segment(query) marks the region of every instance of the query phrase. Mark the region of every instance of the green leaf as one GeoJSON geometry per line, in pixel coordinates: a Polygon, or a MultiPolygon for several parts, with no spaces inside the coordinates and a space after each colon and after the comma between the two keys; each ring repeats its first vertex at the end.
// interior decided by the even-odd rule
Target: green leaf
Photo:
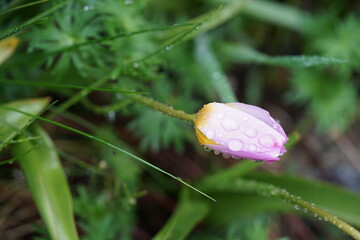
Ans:
{"type": "Polygon", "coordinates": [[[335,58],[319,56],[310,56],[306,55],[294,56],[270,56],[262,53],[250,47],[244,45],[224,44],[220,49],[223,54],[231,61],[245,63],[253,63],[278,66],[283,66],[295,68],[301,68],[312,67],[320,65],[338,64],[342,64],[347,63],[347,60],[335,58]]]}
{"type": "Polygon", "coordinates": [[[221,102],[237,102],[237,99],[228,79],[219,61],[213,51],[210,45],[209,40],[207,35],[200,35],[196,40],[196,48],[195,55],[197,59],[199,65],[203,70],[205,76],[211,82],[212,88],[216,90],[219,95],[221,102]]]}
{"type": "Polygon", "coordinates": [[[173,214],[162,229],[158,233],[152,240],[179,240],[184,239],[197,224],[204,218],[208,211],[208,204],[202,201],[191,200],[186,196],[181,200],[173,214]]]}
{"type": "Polygon", "coordinates": [[[323,182],[300,178],[295,176],[283,176],[264,173],[253,173],[246,176],[252,179],[272,184],[284,188],[292,194],[300,196],[305,200],[310,201],[327,210],[331,213],[348,222],[357,226],[360,226],[360,210],[359,206],[360,200],[360,194],[352,191],[343,189],[334,185],[332,185],[323,182]]]}
{"type": "MultiPolygon", "coordinates": [[[[0,105],[0,151],[7,146],[10,141],[27,127],[32,121],[33,117],[26,115],[13,111],[4,109],[0,105]]],[[[32,115],[37,115],[49,102],[49,98],[38,98],[36,99],[21,100],[9,103],[2,105],[4,106],[20,110],[28,113],[32,115]]]]}
{"type": "Polygon", "coordinates": [[[73,215],[72,200],[65,174],[52,141],[45,131],[38,126],[33,126],[30,132],[35,136],[39,136],[42,138],[32,141],[27,141],[14,144],[14,155],[19,156],[33,148],[34,150],[25,155],[18,161],[22,170],[24,173],[36,205],[51,235],[52,239],[57,240],[74,240],[78,239],[73,215]]]}

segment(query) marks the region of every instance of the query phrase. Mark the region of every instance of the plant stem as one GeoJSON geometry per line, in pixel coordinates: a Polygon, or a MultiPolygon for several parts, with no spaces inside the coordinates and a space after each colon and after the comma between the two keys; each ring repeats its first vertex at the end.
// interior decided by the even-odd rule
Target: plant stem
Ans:
{"type": "Polygon", "coordinates": [[[272,196],[280,198],[286,202],[292,205],[297,210],[301,210],[305,212],[311,214],[316,218],[332,224],[352,237],[357,240],[360,240],[360,232],[356,229],[344,221],[324,210],[318,207],[313,203],[303,200],[301,197],[290,194],[287,190],[270,184],[253,180],[238,178],[235,180],[233,178],[222,181],[218,178],[212,178],[200,185],[200,190],[207,192],[214,190],[220,190],[246,192],[259,194],[259,195],[268,197],[272,196]]]}
{"type": "Polygon", "coordinates": [[[137,102],[142,104],[155,110],[166,114],[179,119],[187,121],[193,123],[195,119],[195,114],[190,114],[186,113],[182,110],[177,110],[172,107],[159,102],[150,98],[148,98],[138,94],[126,94],[127,97],[132,99],[137,102]]]}
{"type": "Polygon", "coordinates": [[[243,181],[246,181],[245,186],[252,188],[257,192],[263,195],[269,195],[278,197],[294,206],[295,210],[302,210],[306,213],[312,213],[314,217],[320,219],[318,220],[323,220],[332,224],[352,237],[357,240],[360,240],[360,232],[356,229],[344,221],[322,209],[318,207],[313,203],[304,200],[300,197],[291,194],[286,190],[267,183],[263,183],[251,180],[243,180],[241,179],[239,183],[244,185],[243,181]]]}

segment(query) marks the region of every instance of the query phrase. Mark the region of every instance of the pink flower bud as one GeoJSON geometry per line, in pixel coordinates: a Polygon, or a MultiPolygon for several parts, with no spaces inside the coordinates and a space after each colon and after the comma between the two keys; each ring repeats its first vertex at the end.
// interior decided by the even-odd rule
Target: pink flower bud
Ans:
{"type": "Polygon", "coordinates": [[[288,140],[287,136],[281,126],[270,115],[267,111],[258,107],[241,103],[211,103],[204,106],[197,114],[195,120],[195,128],[196,134],[200,143],[208,148],[214,150],[215,154],[221,153],[226,157],[232,156],[234,158],[248,158],[256,160],[261,160],[269,162],[280,160],[279,156],[286,152],[284,145],[288,140]]]}

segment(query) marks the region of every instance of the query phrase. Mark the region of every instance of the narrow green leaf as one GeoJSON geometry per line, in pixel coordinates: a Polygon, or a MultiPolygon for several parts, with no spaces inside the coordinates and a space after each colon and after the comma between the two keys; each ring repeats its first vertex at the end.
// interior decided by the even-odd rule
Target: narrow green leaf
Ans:
{"type": "Polygon", "coordinates": [[[207,35],[200,35],[196,40],[196,48],[195,55],[198,62],[205,74],[205,77],[207,77],[211,83],[212,87],[216,90],[220,97],[221,102],[238,102],[234,92],[224,71],[221,65],[213,51],[210,45],[209,40],[207,35]]]}
{"type": "Polygon", "coordinates": [[[349,61],[341,59],[319,56],[310,56],[306,55],[296,56],[269,56],[247,46],[241,45],[224,44],[220,50],[230,61],[245,63],[253,63],[269,65],[282,66],[290,67],[295,68],[301,68],[312,67],[320,65],[339,64],[343,64],[349,61]]]}
{"type": "Polygon", "coordinates": [[[3,10],[5,11],[0,12],[0,16],[13,11],[19,10],[23,8],[25,8],[36,5],[42,3],[49,1],[47,0],[38,0],[40,1],[35,1],[25,4],[20,5],[9,9],[3,10]]]}
{"type": "MultiPolygon", "coordinates": [[[[0,105],[0,151],[7,146],[12,139],[26,128],[32,121],[33,117],[3,108],[0,105]]],[[[49,98],[36,98],[38,99],[21,100],[5,104],[3,106],[12,108],[20,110],[28,113],[32,115],[36,115],[42,111],[49,102],[49,98]]]]}
{"type": "Polygon", "coordinates": [[[204,218],[208,211],[208,206],[205,202],[199,201],[191,200],[187,197],[183,197],[177,207],[175,211],[162,229],[158,233],[152,240],[178,240],[185,239],[192,229],[204,218]]]}
{"type": "MultiPolygon", "coordinates": [[[[241,10],[252,0],[242,0],[238,1],[234,1],[224,6],[221,5],[219,8],[214,11],[207,13],[195,18],[188,21],[190,23],[200,23],[200,26],[197,26],[194,31],[187,35],[184,40],[188,40],[196,37],[203,33],[215,28],[220,25],[232,18],[241,10]]],[[[160,40],[166,41],[179,35],[185,29],[171,29],[161,34],[159,37],[160,40]]]]}
{"type": "Polygon", "coordinates": [[[57,240],[74,240],[78,239],[73,215],[72,200],[65,174],[52,141],[45,131],[38,126],[32,126],[30,132],[35,136],[39,136],[42,138],[35,140],[22,142],[15,144],[13,148],[14,156],[22,156],[18,161],[22,170],[24,173],[36,205],[51,235],[52,239],[57,240]],[[24,152],[29,152],[25,155],[23,155],[24,152]]]}
{"type": "Polygon", "coordinates": [[[93,87],[84,86],[68,84],[56,83],[49,82],[29,81],[12,80],[0,79],[0,83],[9,84],[23,85],[36,86],[54,88],[74,89],[85,90],[97,91],[106,92],[122,93],[131,94],[149,94],[146,92],[139,92],[126,90],[116,89],[103,88],[93,87]]]}

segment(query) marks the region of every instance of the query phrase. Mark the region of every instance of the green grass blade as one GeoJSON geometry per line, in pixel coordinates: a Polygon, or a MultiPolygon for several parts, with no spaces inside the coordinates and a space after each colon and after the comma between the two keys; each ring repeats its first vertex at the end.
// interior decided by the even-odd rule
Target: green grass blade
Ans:
{"type": "Polygon", "coordinates": [[[84,90],[84,89],[93,91],[110,92],[118,93],[137,94],[149,94],[146,92],[139,92],[126,90],[116,89],[101,88],[93,87],[83,86],[68,84],[57,83],[45,82],[32,81],[28,81],[10,80],[0,79],[0,83],[9,84],[23,85],[36,86],[45,87],[56,88],[75,89],[84,90]]]}
{"type": "Polygon", "coordinates": [[[302,68],[318,66],[325,66],[331,64],[343,64],[349,61],[342,59],[319,56],[302,55],[298,56],[287,56],[289,55],[281,56],[270,56],[257,51],[247,46],[241,45],[225,44],[220,48],[220,52],[225,55],[226,58],[233,62],[248,63],[254,63],[268,65],[279,66],[283,66],[295,68],[302,68]]]}
{"type": "Polygon", "coordinates": [[[16,101],[2,105],[0,105],[0,151],[6,147],[10,142],[13,138],[23,131],[27,127],[31,124],[34,119],[33,117],[9,110],[4,109],[3,107],[8,107],[20,110],[21,111],[26,112],[34,116],[40,113],[48,104],[50,99],[48,98],[37,98],[39,99],[22,100],[16,101]]]}
{"type": "Polygon", "coordinates": [[[183,197],[179,203],[176,209],[170,218],[162,229],[158,233],[152,240],[178,240],[185,239],[190,232],[206,215],[208,211],[208,205],[204,202],[191,200],[187,197],[183,197]]]}
{"type": "MultiPolygon", "coordinates": [[[[252,0],[241,0],[239,1],[235,1],[224,6],[220,6],[219,8],[215,10],[195,18],[188,21],[190,23],[197,23],[201,25],[196,26],[195,30],[185,36],[184,40],[188,40],[196,37],[203,33],[215,28],[220,25],[232,18],[241,10],[252,0]]],[[[180,28],[178,29],[171,29],[165,32],[159,36],[159,40],[167,41],[179,35],[185,30],[180,28]]]]}
{"type": "Polygon", "coordinates": [[[40,120],[60,127],[76,133],[90,139],[105,145],[115,150],[123,153],[148,166],[174,179],[180,182],[195,191],[212,200],[213,201],[217,201],[211,197],[203,192],[184,181],[180,178],[173,175],[150,163],[139,157],[110,143],[87,133],[65,125],[39,116],[35,116],[26,112],[21,111],[17,109],[11,108],[4,106],[0,106],[0,108],[3,108],[7,110],[11,110],[28,116],[35,117],[35,118],[40,120]]]}
{"type": "Polygon", "coordinates": [[[13,145],[14,157],[23,155],[18,161],[23,172],[24,172],[38,210],[47,227],[52,239],[57,240],[74,240],[78,239],[73,215],[72,200],[65,174],[52,141],[45,131],[38,126],[30,127],[33,135],[42,137],[40,139],[22,142],[13,145]]]}
{"type": "Polygon", "coordinates": [[[0,16],[10,12],[18,10],[24,8],[36,5],[41,3],[48,2],[48,0],[38,0],[40,1],[35,1],[25,4],[8,9],[1,12],[0,11],[0,16]]]}
{"type": "Polygon", "coordinates": [[[228,79],[210,45],[209,40],[207,35],[201,35],[196,40],[196,49],[195,53],[197,61],[203,70],[206,76],[209,80],[214,90],[216,90],[220,97],[220,102],[237,102],[237,99],[232,87],[228,79]]]}

